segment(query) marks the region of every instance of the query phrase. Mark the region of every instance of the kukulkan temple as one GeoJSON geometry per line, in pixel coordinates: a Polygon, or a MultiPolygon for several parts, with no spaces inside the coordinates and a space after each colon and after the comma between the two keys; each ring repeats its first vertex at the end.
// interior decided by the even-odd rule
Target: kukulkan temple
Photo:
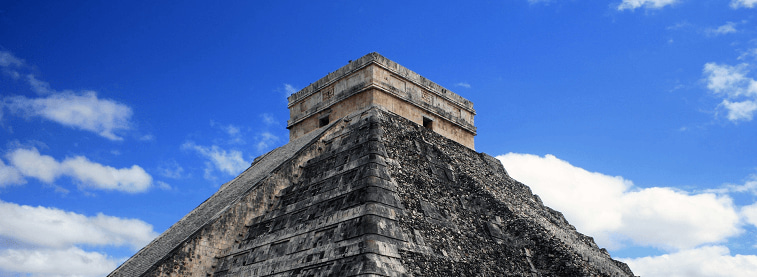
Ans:
{"type": "Polygon", "coordinates": [[[474,151],[475,124],[473,103],[412,71],[376,53],[370,53],[325,76],[288,98],[290,142],[257,158],[247,170],[225,184],[215,193],[115,270],[108,276],[283,276],[634,276],[627,264],[614,260],[590,238],[580,233],[557,211],[545,206],[529,187],[511,178],[498,160],[492,156],[474,151]]]}

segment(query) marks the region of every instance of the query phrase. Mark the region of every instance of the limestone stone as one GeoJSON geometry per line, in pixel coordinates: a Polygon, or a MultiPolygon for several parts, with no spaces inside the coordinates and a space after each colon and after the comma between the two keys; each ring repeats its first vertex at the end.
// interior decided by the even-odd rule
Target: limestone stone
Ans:
{"type": "MultiPolygon", "coordinates": [[[[590,238],[580,233],[558,212],[546,207],[528,187],[511,178],[499,162],[490,155],[476,152],[462,140],[453,139],[382,105],[368,105],[336,118],[331,118],[326,125],[298,135],[287,144],[255,159],[251,166],[112,272],[109,276],[463,276],[634,276],[627,265],[613,259],[590,238]]],[[[336,72],[289,98],[302,102],[324,87],[335,85],[335,93],[319,97],[338,98],[340,91],[334,80],[345,73],[336,72]]],[[[383,61],[403,76],[434,89],[440,88],[402,68],[383,61]]],[[[352,72],[366,69],[358,62],[341,71],[352,72]]],[[[296,125],[313,116],[294,116],[296,125]]],[[[465,104],[464,99],[450,96],[454,100],[465,104]]],[[[371,60],[383,58],[369,54],[371,60]]]]}
{"type": "Polygon", "coordinates": [[[472,102],[402,66],[376,53],[370,53],[331,73],[305,88],[289,96],[290,119],[287,127],[290,131],[290,139],[295,139],[326,124],[331,120],[337,119],[359,110],[372,106],[380,106],[392,113],[397,114],[410,120],[421,126],[425,126],[444,136],[456,141],[470,148],[474,148],[474,138],[476,131],[474,124],[475,111],[472,102]]]}

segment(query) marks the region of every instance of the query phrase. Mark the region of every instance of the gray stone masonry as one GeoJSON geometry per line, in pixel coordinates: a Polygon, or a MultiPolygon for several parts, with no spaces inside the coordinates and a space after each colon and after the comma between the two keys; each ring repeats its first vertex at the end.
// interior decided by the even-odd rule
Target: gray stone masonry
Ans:
{"type": "Polygon", "coordinates": [[[544,206],[528,187],[511,178],[497,160],[439,135],[379,107],[374,107],[350,115],[258,159],[250,169],[229,183],[116,270],[109,276],[450,276],[634,276],[626,264],[613,259],[590,238],[577,232],[560,213],[544,206]]]}

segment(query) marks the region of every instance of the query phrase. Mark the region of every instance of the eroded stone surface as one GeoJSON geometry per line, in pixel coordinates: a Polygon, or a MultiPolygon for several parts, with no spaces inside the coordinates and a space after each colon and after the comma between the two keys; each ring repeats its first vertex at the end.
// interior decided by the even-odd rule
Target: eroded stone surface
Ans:
{"type": "Polygon", "coordinates": [[[634,276],[626,265],[613,259],[590,238],[577,232],[560,213],[544,206],[528,187],[512,179],[493,157],[480,153],[380,108],[371,108],[348,116],[320,130],[307,143],[299,142],[300,147],[285,146],[289,155],[285,160],[273,153],[256,160],[257,172],[269,172],[259,179],[240,176],[235,180],[249,180],[243,187],[233,181],[201,205],[225,206],[194,231],[176,232],[178,223],[139,253],[162,253],[149,248],[167,244],[160,241],[186,234],[183,240],[161,256],[148,259],[138,253],[110,276],[634,276]],[[219,198],[231,191],[237,192],[238,198],[219,198]],[[210,203],[217,199],[231,199],[223,203],[210,203]],[[141,274],[133,268],[147,268],[141,274]]]}
{"type": "Polygon", "coordinates": [[[287,127],[290,131],[290,139],[295,139],[318,128],[323,124],[371,106],[380,106],[417,124],[427,126],[435,132],[474,149],[474,138],[476,131],[474,124],[475,111],[471,102],[457,94],[374,52],[353,61],[290,96],[288,105],[290,116],[287,127]]]}

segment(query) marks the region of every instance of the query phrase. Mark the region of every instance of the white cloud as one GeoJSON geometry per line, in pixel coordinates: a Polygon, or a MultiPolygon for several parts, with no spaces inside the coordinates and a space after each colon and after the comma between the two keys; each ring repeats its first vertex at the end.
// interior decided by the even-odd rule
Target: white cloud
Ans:
{"type": "MultiPolygon", "coordinates": [[[[193,150],[208,159],[210,162],[216,169],[229,175],[235,175],[240,173],[249,167],[251,163],[245,160],[241,152],[236,150],[229,150],[229,151],[222,149],[216,145],[213,145],[209,147],[197,145],[192,142],[187,142],[181,146],[184,149],[188,149],[193,150]]],[[[206,178],[208,173],[211,168],[206,166],[206,178]]]]}
{"type": "Polygon", "coordinates": [[[73,158],[68,158],[62,162],[62,167],[66,169],[67,174],[81,181],[90,187],[107,190],[115,190],[133,193],[146,191],[150,186],[152,182],[152,177],[148,174],[139,166],[133,165],[129,168],[124,168],[118,169],[108,166],[104,166],[98,163],[93,163],[86,158],[81,156],[77,156],[73,158]]]}
{"type": "Polygon", "coordinates": [[[711,277],[722,276],[724,277],[757,276],[757,256],[753,255],[731,255],[729,249],[723,246],[709,246],[699,248],[684,250],[676,253],[650,257],[646,257],[630,259],[619,259],[628,264],[634,273],[641,276],[650,277],[711,277]]]}
{"type": "Polygon", "coordinates": [[[709,193],[705,193],[692,195],[669,188],[654,187],[627,193],[619,200],[623,202],[621,214],[623,224],[619,230],[614,230],[614,232],[627,236],[639,244],[667,248],[671,247],[681,249],[690,248],[706,243],[720,242],[741,232],[739,225],[739,217],[730,198],[709,193]]]}
{"type": "Polygon", "coordinates": [[[643,7],[647,9],[659,9],[669,5],[677,4],[678,0],[623,0],[621,4],[618,5],[617,9],[620,10],[628,10],[626,9],[634,10],[638,8],[643,7]]]}
{"type": "Polygon", "coordinates": [[[105,276],[117,267],[121,261],[112,259],[106,255],[96,252],[88,252],[76,247],[71,247],[67,249],[6,249],[0,250],[0,269],[5,271],[23,274],[32,274],[32,276],[43,277],[63,276],[72,277],[105,276]]]}
{"type": "Polygon", "coordinates": [[[79,94],[68,91],[60,93],[54,93],[44,98],[29,98],[22,96],[6,97],[5,106],[11,111],[29,117],[41,117],[67,126],[94,132],[106,138],[113,140],[123,140],[114,132],[129,129],[132,112],[130,107],[108,99],[99,99],[94,91],[85,91],[79,94]]]}
{"type": "Polygon", "coordinates": [[[746,76],[749,72],[747,68],[748,64],[741,64],[737,66],[721,65],[714,63],[706,63],[703,70],[706,75],[707,87],[714,93],[730,97],[749,96],[757,94],[757,82],[753,79],[746,76]]]}
{"type": "Polygon", "coordinates": [[[23,184],[26,182],[20,172],[15,168],[11,166],[7,166],[1,159],[0,162],[0,188],[10,185],[19,184],[23,184]]]}
{"type": "Polygon", "coordinates": [[[41,155],[36,148],[27,149],[19,148],[7,154],[7,157],[11,164],[23,175],[29,177],[33,177],[47,183],[51,183],[61,176],[65,175],[73,178],[81,182],[84,186],[98,189],[109,190],[115,190],[132,193],[143,192],[150,188],[153,178],[140,167],[135,165],[129,168],[124,168],[118,169],[92,162],[82,156],[76,156],[72,158],[67,158],[61,162],[56,161],[53,157],[45,155],[41,155]]]}
{"type": "Polygon", "coordinates": [[[739,7],[750,8],[754,8],[757,4],[757,0],[732,0],[730,4],[730,6],[734,9],[741,8],[739,7]]]}
{"type": "MultiPolygon", "coordinates": [[[[27,117],[41,117],[69,127],[90,131],[112,140],[122,140],[115,132],[129,129],[131,125],[130,120],[132,113],[131,108],[125,105],[109,99],[99,99],[95,91],[88,91],[74,92],[69,90],[59,91],[52,89],[48,83],[39,79],[34,74],[27,74],[25,80],[34,92],[44,97],[30,98],[23,96],[13,96],[0,98],[0,119],[2,118],[3,110],[7,108],[13,113],[17,113],[27,117]]],[[[23,60],[6,51],[0,51],[0,65],[5,73],[18,80],[21,75],[15,68],[26,66],[23,60]]]]}
{"type": "Polygon", "coordinates": [[[721,65],[714,63],[706,63],[702,72],[706,75],[705,80],[708,88],[713,95],[724,98],[719,106],[725,109],[728,113],[727,117],[731,122],[746,121],[751,121],[757,108],[757,81],[747,76],[749,72],[747,68],[749,64],[741,64],[737,66],[721,65]]]}
{"type": "Polygon", "coordinates": [[[737,23],[731,22],[727,22],[726,24],[718,27],[719,28],[713,28],[705,30],[708,34],[715,35],[721,35],[738,32],[737,31],[735,27],[737,23]]]}
{"type": "Polygon", "coordinates": [[[53,157],[45,155],[41,155],[36,148],[26,149],[20,148],[8,153],[7,157],[10,163],[23,175],[29,177],[33,177],[50,184],[63,174],[62,166],[53,157]]]}
{"type": "Polygon", "coordinates": [[[731,121],[735,122],[740,120],[749,121],[753,120],[753,115],[757,109],[757,102],[748,100],[739,102],[732,102],[727,100],[723,100],[721,104],[728,112],[727,118],[731,121]]]}
{"type": "Polygon", "coordinates": [[[619,176],[611,176],[586,170],[572,165],[551,155],[541,157],[535,155],[510,153],[498,157],[512,177],[531,187],[533,191],[541,197],[545,204],[562,212],[569,221],[577,227],[579,231],[595,237],[599,245],[609,248],[617,248],[629,240],[636,244],[666,249],[685,249],[708,243],[719,242],[740,233],[739,218],[730,198],[710,193],[705,193],[692,195],[675,189],[658,187],[642,189],[634,187],[632,182],[619,176]]]}
{"type": "Polygon", "coordinates": [[[0,236],[9,241],[16,242],[8,248],[0,250],[0,272],[13,272],[38,276],[104,276],[115,268],[123,259],[117,260],[100,253],[84,251],[77,245],[102,246],[128,246],[135,250],[141,248],[158,235],[151,225],[140,220],[115,217],[102,214],[87,216],[50,207],[20,205],[0,200],[0,236]]]}
{"type": "Polygon", "coordinates": [[[0,227],[0,236],[6,237],[33,245],[54,248],[64,248],[74,245],[94,245],[129,246],[133,249],[139,249],[151,241],[157,235],[151,225],[136,219],[127,219],[99,214],[95,216],[87,216],[54,208],[42,207],[35,207],[0,201],[0,218],[4,218],[0,227]]]}

